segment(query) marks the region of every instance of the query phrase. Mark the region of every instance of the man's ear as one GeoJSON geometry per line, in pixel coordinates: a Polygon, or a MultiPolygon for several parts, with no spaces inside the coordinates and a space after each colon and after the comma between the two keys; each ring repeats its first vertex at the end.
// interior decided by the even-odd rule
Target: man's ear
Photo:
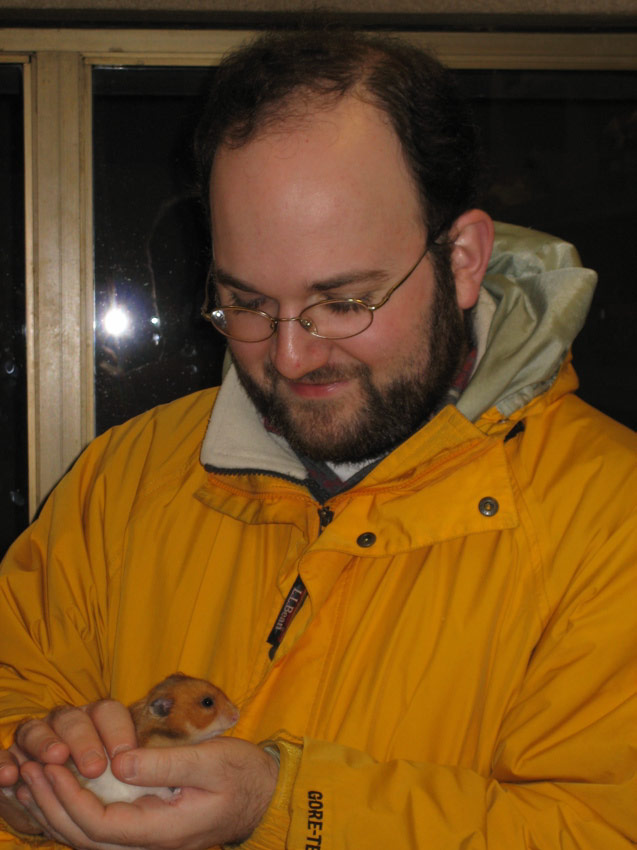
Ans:
{"type": "Polygon", "coordinates": [[[453,245],[451,256],[451,263],[455,281],[458,306],[464,310],[473,307],[478,298],[480,288],[491,254],[494,236],[494,226],[491,218],[484,210],[472,209],[463,214],[455,221],[450,230],[450,235],[453,245]]]}

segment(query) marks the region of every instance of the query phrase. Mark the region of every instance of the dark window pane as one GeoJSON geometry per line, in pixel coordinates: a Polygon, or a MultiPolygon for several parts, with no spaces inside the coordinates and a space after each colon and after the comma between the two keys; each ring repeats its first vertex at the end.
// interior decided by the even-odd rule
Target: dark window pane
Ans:
{"type": "Polygon", "coordinates": [[[629,72],[462,71],[457,73],[472,103],[480,127],[490,171],[484,206],[495,218],[549,232],[576,244],[584,265],[599,272],[599,282],[587,323],[574,344],[574,363],[581,382],[580,396],[630,427],[637,427],[637,401],[634,389],[635,360],[634,327],[637,316],[637,297],[634,283],[637,251],[637,74],[629,72]]]}
{"type": "Polygon", "coordinates": [[[95,69],[94,74],[94,189],[96,322],[95,339],[96,420],[98,433],[154,405],[219,382],[224,342],[199,315],[209,257],[207,226],[194,187],[191,140],[212,71],[200,68],[136,69],[95,69]]]}
{"type": "Polygon", "coordinates": [[[0,443],[3,447],[3,460],[0,466],[0,557],[15,538],[26,526],[28,520],[27,487],[27,437],[25,311],[24,219],[24,176],[22,70],[20,66],[0,65],[0,443]]]}

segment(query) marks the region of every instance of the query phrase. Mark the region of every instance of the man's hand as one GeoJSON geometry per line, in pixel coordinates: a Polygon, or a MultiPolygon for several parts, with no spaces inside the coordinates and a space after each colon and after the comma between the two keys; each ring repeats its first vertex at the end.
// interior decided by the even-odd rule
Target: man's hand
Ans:
{"type": "Polygon", "coordinates": [[[80,773],[87,777],[101,776],[107,765],[105,750],[111,760],[117,754],[134,748],[137,742],[133,723],[129,710],[122,704],[110,698],[82,707],[63,706],[53,710],[45,719],[29,719],[20,725],[15,735],[15,744],[26,758],[45,764],[64,764],[71,756],[80,773]]]}
{"type": "Polygon", "coordinates": [[[0,817],[14,829],[21,833],[35,835],[42,833],[42,827],[29,814],[15,795],[15,786],[19,778],[19,765],[20,755],[16,749],[12,747],[12,751],[0,750],[0,817]]]}
{"type": "MultiPolygon", "coordinates": [[[[32,760],[45,764],[63,765],[71,756],[81,773],[88,777],[99,776],[107,766],[105,748],[111,758],[117,754],[136,746],[135,730],[128,709],[120,703],[112,700],[104,700],[81,708],[61,707],[56,709],[43,719],[30,719],[21,724],[16,732],[14,745],[8,750],[0,750],[0,788],[10,788],[18,782],[20,765],[32,760]]],[[[37,834],[43,832],[43,826],[25,809],[20,801],[26,794],[25,788],[17,796],[0,792],[0,815],[13,829],[28,834],[37,834]]]]}
{"type": "Polygon", "coordinates": [[[166,801],[148,795],[132,803],[116,803],[105,806],[90,792],[81,788],[72,774],[59,764],[50,763],[44,766],[31,761],[22,767],[22,775],[28,785],[30,800],[26,798],[26,788],[19,793],[29,811],[47,833],[60,842],[82,850],[112,850],[116,847],[141,848],[148,850],[199,850],[218,844],[241,841],[248,837],[259,823],[269,804],[276,785],[278,770],[275,760],[255,745],[239,739],[219,738],[194,746],[159,749],[140,749],[119,755],[113,760],[112,769],[118,778],[140,785],[179,787],[181,791],[174,800],[166,801]]]}

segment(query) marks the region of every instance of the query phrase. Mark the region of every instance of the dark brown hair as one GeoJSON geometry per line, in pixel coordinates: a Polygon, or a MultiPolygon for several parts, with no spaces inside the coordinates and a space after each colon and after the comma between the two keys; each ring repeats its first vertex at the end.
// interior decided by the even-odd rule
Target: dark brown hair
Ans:
{"type": "Polygon", "coordinates": [[[216,72],[210,96],[196,134],[195,149],[202,192],[207,206],[207,192],[213,160],[219,145],[239,147],[310,99],[337,99],[350,92],[381,109],[392,123],[419,191],[430,243],[444,234],[459,215],[476,204],[479,163],[474,125],[451,72],[428,53],[398,39],[337,28],[315,26],[296,31],[267,33],[225,57],[216,72]]]}

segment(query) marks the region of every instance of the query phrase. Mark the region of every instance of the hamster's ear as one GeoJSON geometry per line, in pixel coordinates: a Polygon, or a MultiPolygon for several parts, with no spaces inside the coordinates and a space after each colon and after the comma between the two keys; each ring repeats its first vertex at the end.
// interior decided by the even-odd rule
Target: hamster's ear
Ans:
{"type": "Polygon", "coordinates": [[[463,214],[455,221],[450,230],[450,238],[453,243],[451,254],[451,263],[455,281],[457,302],[460,308],[464,310],[473,307],[478,298],[480,288],[491,254],[494,237],[494,226],[491,217],[483,210],[473,209],[463,214]]]}
{"type": "Polygon", "coordinates": [[[174,699],[167,697],[159,697],[152,701],[149,705],[150,712],[157,717],[165,717],[169,715],[174,704],[174,699]]]}

